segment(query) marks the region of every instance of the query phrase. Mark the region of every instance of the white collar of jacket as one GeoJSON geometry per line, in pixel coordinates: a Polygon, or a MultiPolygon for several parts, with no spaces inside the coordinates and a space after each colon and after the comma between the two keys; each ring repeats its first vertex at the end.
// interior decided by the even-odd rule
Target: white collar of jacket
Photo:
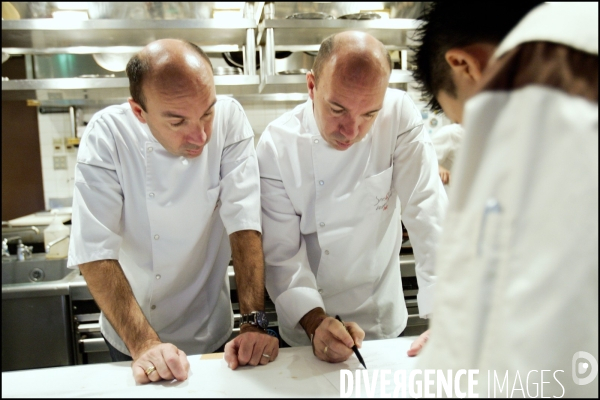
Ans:
{"type": "Polygon", "coordinates": [[[579,50],[598,55],[598,3],[581,3],[569,2],[567,3],[545,3],[540,5],[527,14],[504,39],[495,52],[494,58],[499,58],[504,54],[522,43],[536,41],[544,41],[564,44],[579,50]]]}

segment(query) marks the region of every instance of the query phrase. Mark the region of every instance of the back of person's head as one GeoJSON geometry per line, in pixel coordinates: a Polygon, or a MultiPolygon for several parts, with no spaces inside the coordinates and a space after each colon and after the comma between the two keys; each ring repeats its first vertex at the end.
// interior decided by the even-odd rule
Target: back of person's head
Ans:
{"type": "MultiPolygon", "coordinates": [[[[152,73],[152,68],[153,64],[152,60],[148,55],[145,47],[130,59],[126,67],[126,72],[129,79],[129,84],[130,94],[134,101],[140,105],[145,112],[146,110],[145,98],[142,89],[145,78],[152,73]]],[[[201,58],[207,62],[212,70],[212,64],[209,57],[206,54],[201,48],[192,42],[181,40],[180,42],[184,44],[187,48],[198,54],[201,58]]]]}
{"type": "Polygon", "coordinates": [[[419,19],[422,23],[415,33],[417,44],[413,49],[415,53],[414,62],[416,66],[414,76],[424,97],[428,99],[430,108],[435,111],[442,111],[435,97],[442,89],[452,96],[456,95],[454,83],[451,78],[451,70],[445,59],[445,53],[451,48],[462,48],[475,43],[499,44],[503,39],[530,10],[544,2],[536,1],[522,1],[513,3],[499,2],[482,2],[442,1],[432,3],[426,7],[419,19]]]}

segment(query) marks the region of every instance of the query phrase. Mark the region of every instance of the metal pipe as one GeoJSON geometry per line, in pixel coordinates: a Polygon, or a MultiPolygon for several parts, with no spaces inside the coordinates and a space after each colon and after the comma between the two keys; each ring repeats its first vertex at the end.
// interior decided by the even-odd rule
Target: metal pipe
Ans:
{"type": "MultiPolygon", "coordinates": [[[[273,28],[267,28],[265,34],[265,47],[263,65],[261,65],[261,69],[264,68],[266,76],[270,76],[275,75],[275,53],[274,32],[273,28]]],[[[273,19],[274,15],[274,4],[271,2],[265,4],[264,11],[265,19],[273,19]]]]}
{"type": "Polygon", "coordinates": [[[51,247],[64,240],[70,237],[70,235],[66,235],[49,243],[46,247],[46,253],[49,253],[51,248],[51,247]]]}
{"type": "Polygon", "coordinates": [[[71,135],[71,137],[76,138],[77,134],[76,115],[75,116],[76,111],[74,106],[70,106],[69,108],[71,135]]]}
{"type": "Polygon", "coordinates": [[[244,65],[244,75],[256,76],[256,49],[255,34],[254,29],[247,29],[246,34],[246,42],[244,50],[245,51],[244,56],[245,56],[244,65]]]}

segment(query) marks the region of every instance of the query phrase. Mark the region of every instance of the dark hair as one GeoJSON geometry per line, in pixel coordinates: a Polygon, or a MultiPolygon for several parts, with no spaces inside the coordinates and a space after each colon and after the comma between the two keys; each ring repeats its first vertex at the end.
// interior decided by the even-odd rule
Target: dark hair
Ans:
{"type": "Polygon", "coordinates": [[[423,22],[415,33],[415,39],[419,44],[411,48],[415,53],[413,60],[416,67],[414,77],[424,98],[428,100],[428,105],[432,111],[443,111],[435,97],[441,89],[455,98],[456,88],[451,78],[450,68],[445,59],[446,52],[453,48],[460,48],[476,43],[486,43],[499,44],[503,39],[529,11],[543,2],[537,1],[522,1],[513,3],[499,2],[488,2],[442,1],[429,4],[418,19],[423,22]]]}
{"type": "MultiPolygon", "coordinates": [[[[146,111],[145,100],[142,89],[144,77],[151,71],[152,65],[145,56],[141,55],[141,52],[137,52],[129,61],[126,67],[126,72],[129,79],[129,84],[130,94],[134,101],[140,105],[144,111],[146,111]]],[[[209,58],[206,54],[200,47],[193,43],[188,41],[181,41],[184,43],[190,48],[194,50],[208,63],[212,71],[212,64],[209,58]]]]}
{"type": "MultiPolygon", "coordinates": [[[[319,76],[326,62],[329,61],[335,50],[335,36],[338,34],[332,34],[324,39],[320,46],[318,53],[313,64],[312,71],[315,78],[315,83],[316,85],[319,76]]],[[[389,52],[385,51],[386,56],[389,66],[391,72],[392,69],[392,61],[389,52]]]]}

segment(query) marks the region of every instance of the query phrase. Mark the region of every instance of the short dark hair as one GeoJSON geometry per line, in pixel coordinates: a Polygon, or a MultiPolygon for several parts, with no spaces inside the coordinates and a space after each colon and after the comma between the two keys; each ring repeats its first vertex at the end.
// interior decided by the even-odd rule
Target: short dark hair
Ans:
{"type": "MultiPolygon", "coordinates": [[[[145,100],[142,89],[144,78],[151,71],[152,66],[148,59],[138,52],[129,61],[126,67],[126,72],[129,79],[129,86],[130,94],[134,101],[139,104],[144,111],[146,111],[145,100]]],[[[194,50],[208,63],[212,71],[212,64],[209,58],[206,54],[200,47],[193,43],[188,41],[181,41],[184,43],[190,48],[194,50]]]]}
{"type": "Polygon", "coordinates": [[[442,90],[452,96],[456,96],[456,88],[451,78],[451,70],[445,59],[446,52],[453,48],[460,48],[476,43],[486,43],[499,44],[503,39],[529,11],[543,2],[530,0],[512,3],[498,2],[485,2],[445,1],[429,3],[425,8],[419,19],[422,23],[415,33],[416,46],[410,47],[414,52],[413,61],[416,67],[414,77],[423,95],[432,111],[443,111],[435,96],[442,90]]]}
{"type": "MultiPolygon", "coordinates": [[[[319,76],[325,64],[331,57],[334,52],[335,48],[335,42],[334,44],[336,34],[332,34],[324,39],[321,44],[318,52],[313,64],[312,71],[315,78],[315,83],[316,85],[319,76]]],[[[389,66],[391,72],[393,66],[390,54],[386,51],[386,56],[389,66]]]]}

